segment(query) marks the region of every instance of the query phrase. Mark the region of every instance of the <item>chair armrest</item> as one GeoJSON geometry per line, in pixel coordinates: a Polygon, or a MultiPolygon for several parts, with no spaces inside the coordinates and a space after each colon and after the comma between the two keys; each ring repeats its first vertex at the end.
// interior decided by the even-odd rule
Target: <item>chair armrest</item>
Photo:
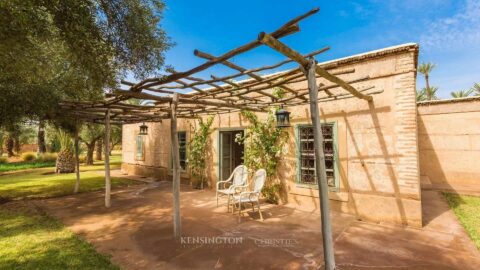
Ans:
{"type": "Polygon", "coordinates": [[[248,197],[249,200],[251,200],[251,198],[253,195],[257,196],[257,200],[258,199],[260,194],[258,193],[260,192],[250,191],[244,191],[246,192],[241,192],[239,196],[240,201],[242,198],[243,197],[248,197]]]}
{"type": "Polygon", "coordinates": [[[230,182],[232,181],[226,180],[224,181],[218,181],[217,184],[217,189],[219,189],[220,185],[221,184],[225,184],[230,182]]]}
{"type": "Polygon", "coordinates": [[[236,186],[234,185],[230,186],[230,189],[232,189],[236,192],[235,193],[243,192],[248,188],[248,184],[240,186],[236,186]]]}

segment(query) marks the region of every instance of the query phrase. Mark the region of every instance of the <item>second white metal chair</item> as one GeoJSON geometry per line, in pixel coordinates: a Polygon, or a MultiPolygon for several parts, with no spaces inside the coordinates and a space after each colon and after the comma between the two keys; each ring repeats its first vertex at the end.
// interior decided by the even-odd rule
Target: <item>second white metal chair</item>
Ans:
{"type": "Polygon", "coordinates": [[[267,175],[265,169],[260,169],[255,172],[252,180],[253,184],[253,191],[243,191],[238,194],[233,194],[233,203],[235,208],[238,202],[239,215],[241,215],[242,208],[242,203],[251,203],[253,211],[255,211],[254,204],[257,204],[259,214],[262,221],[263,217],[261,211],[259,199],[264,185],[266,180],[267,175]]]}

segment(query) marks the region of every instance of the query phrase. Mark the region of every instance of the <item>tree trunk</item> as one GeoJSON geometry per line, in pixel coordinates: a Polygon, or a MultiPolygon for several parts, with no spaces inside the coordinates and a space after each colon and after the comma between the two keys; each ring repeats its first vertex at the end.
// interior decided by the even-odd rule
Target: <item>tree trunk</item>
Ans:
{"type": "Polygon", "coordinates": [[[429,76],[427,72],[425,75],[426,87],[427,91],[426,92],[426,96],[427,100],[431,100],[432,99],[430,89],[429,80],[429,76]]]}
{"type": "Polygon", "coordinates": [[[37,137],[38,150],[38,154],[42,154],[46,152],[45,135],[45,125],[44,120],[40,120],[39,123],[37,137]]]}
{"type": "Polygon", "coordinates": [[[112,156],[112,152],[113,148],[118,144],[116,144],[112,142],[109,150],[109,155],[112,156]]]}
{"type": "Polygon", "coordinates": [[[95,140],[94,142],[88,143],[86,143],[87,149],[86,161],[86,165],[93,165],[93,156],[95,148],[95,140]]]}
{"type": "Polygon", "coordinates": [[[19,137],[20,136],[16,135],[13,137],[14,143],[14,151],[15,151],[17,155],[19,155],[21,150],[21,146],[20,142],[19,137]]]}
{"type": "Polygon", "coordinates": [[[9,135],[6,141],[6,148],[8,156],[9,157],[15,156],[14,155],[14,151],[13,153],[14,145],[14,140],[12,136],[10,135],[9,135]]]}
{"type": "Polygon", "coordinates": [[[100,160],[101,162],[102,158],[102,155],[103,141],[104,140],[100,139],[96,142],[96,151],[95,149],[96,155],[95,160],[100,160]]]}

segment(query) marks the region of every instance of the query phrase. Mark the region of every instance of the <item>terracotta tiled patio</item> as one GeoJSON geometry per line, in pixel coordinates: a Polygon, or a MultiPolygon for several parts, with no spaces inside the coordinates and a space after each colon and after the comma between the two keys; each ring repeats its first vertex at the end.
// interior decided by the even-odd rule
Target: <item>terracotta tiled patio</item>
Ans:
{"type": "MultiPolygon", "coordinates": [[[[216,207],[213,191],[201,191],[182,186],[181,198],[184,244],[172,240],[171,187],[170,182],[155,182],[147,184],[114,191],[111,209],[104,208],[103,194],[98,192],[34,202],[53,216],[58,218],[72,230],[96,246],[97,250],[112,256],[112,260],[124,269],[316,269],[322,266],[322,244],[318,212],[308,212],[284,206],[264,205],[264,221],[259,221],[257,213],[252,213],[249,207],[241,219],[227,212],[225,207],[216,207]],[[228,236],[236,239],[236,243],[198,244],[186,242],[217,236],[228,236]]],[[[404,228],[385,224],[372,224],[354,220],[353,216],[332,212],[332,217],[337,263],[340,269],[480,269],[480,255],[439,194],[433,191],[423,191],[425,225],[423,229],[404,228]]]]}

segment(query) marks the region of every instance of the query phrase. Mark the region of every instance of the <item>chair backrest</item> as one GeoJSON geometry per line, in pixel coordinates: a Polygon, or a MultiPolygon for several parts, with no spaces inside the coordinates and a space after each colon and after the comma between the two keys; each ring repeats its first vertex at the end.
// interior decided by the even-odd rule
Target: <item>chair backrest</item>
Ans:
{"type": "Polygon", "coordinates": [[[256,171],[253,177],[253,191],[259,193],[260,193],[264,185],[266,178],[267,174],[265,169],[260,169],[256,171]]]}
{"type": "Polygon", "coordinates": [[[248,173],[248,168],[244,165],[238,165],[234,170],[232,174],[233,174],[233,179],[232,184],[235,186],[242,186],[246,185],[247,181],[248,173]]]}

